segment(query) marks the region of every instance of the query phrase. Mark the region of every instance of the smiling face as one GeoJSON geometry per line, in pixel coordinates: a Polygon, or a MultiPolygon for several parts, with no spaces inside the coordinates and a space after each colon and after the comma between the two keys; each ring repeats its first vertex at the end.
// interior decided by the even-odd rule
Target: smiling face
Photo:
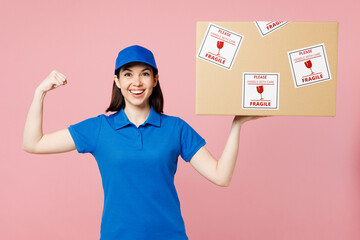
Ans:
{"type": "Polygon", "coordinates": [[[124,66],[120,68],[119,79],[115,74],[114,79],[116,84],[118,88],[120,88],[121,92],[124,97],[125,101],[125,106],[131,106],[143,108],[150,107],[149,103],[149,99],[153,91],[153,88],[157,85],[158,79],[158,75],[154,76],[153,69],[149,65],[142,63],[132,63],[124,66]]]}

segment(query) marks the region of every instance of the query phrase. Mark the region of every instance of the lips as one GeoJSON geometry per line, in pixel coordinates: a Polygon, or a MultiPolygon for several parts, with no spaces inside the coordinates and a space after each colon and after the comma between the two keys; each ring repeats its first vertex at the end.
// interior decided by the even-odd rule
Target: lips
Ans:
{"type": "Polygon", "coordinates": [[[145,90],[143,89],[135,89],[137,90],[133,89],[131,89],[128,91],[132,94],[137,96],[142,94],[142,92],[143,94],[145,90]]]}

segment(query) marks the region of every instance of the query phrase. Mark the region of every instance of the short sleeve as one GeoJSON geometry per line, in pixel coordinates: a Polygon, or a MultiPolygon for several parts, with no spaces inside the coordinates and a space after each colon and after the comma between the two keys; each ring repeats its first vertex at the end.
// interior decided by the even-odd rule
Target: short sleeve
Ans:
{"type": "Polygon", "coordinates": [[[191,159],[200,148],[206,144],[206,142],[190,125],[183,120],[179,118],[180,132],[180,139],[181,145],[180,154],[183,159],[188,163],[191,159]]]}
{"type": "Polygon", "coordinates": [[[69,126],[68,129],[74,141],[76,148],[79,153],[85,153],[92,152],[95,150],[101,126],[102,117],[100,115],[96,117],[89,118],[80,122],[69,126]]]}

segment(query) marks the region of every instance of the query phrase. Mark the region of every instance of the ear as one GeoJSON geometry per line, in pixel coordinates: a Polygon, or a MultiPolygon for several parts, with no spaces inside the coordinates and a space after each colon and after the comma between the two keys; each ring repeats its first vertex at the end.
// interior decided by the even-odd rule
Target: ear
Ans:
{"type": "Polygon", "coordinates": [[[119,77],[118,79],[117,75],[114,75],[114,79],[115,83],[120,90],[120,88],[119,77]]]}
{"type": "Polygon", "coordinates": [[[159,74],[156,74],[154,78],[154,87],[156,87],[158,83],[159,79],[159,74]]]}

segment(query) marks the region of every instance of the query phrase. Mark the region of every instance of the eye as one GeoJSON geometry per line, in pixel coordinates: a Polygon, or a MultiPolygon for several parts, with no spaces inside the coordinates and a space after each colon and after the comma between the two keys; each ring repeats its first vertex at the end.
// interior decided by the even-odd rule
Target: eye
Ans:
{"type": "Polygon", "coordinates": [[[148,72],[144,72],[143,75],[146,76],[150,76],[150,73],[148,72]]]}
{"type": "Polygon", "coordinates": [[[129,77],[131,76],[131,73],[128,72],[124,74],[124,76],[129,77]]]}

